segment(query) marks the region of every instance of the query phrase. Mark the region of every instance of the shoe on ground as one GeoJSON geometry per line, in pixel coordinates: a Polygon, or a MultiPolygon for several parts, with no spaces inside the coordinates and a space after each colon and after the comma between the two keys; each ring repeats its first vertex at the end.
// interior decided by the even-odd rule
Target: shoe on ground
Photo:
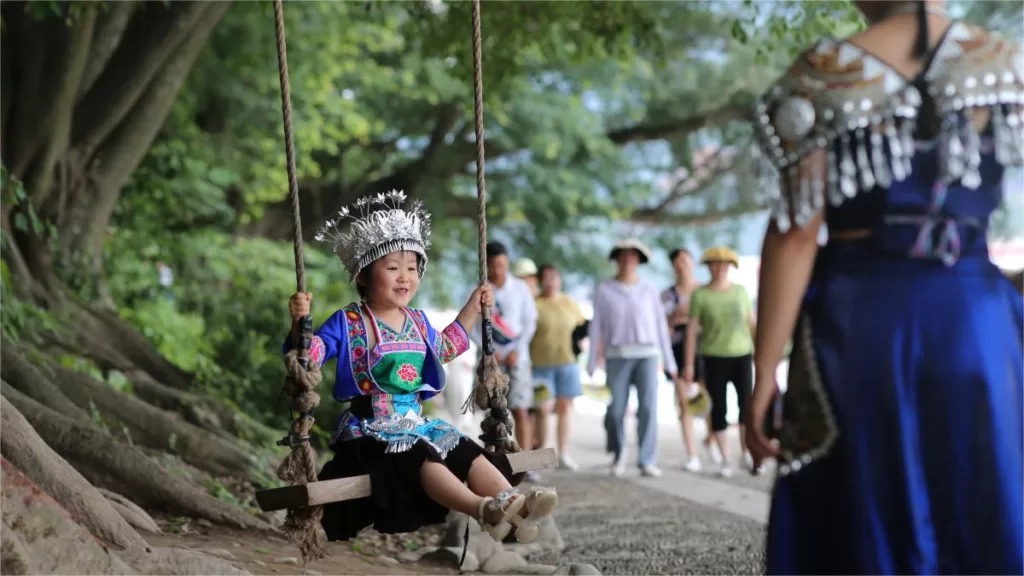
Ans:
{"type": "Polygon", "coordinates": [[[579,469],[579,465],[566,454],[560,454],[558,460],[558,467],[561,469],[571,471],[576,471],[579,469]]]}
{"type": "Polygon", "coordinates": [[[656,466],[652,465],[645,465],[640,468],[641,475],[645,477],[656,478],[660,478],[663,474],[660,468],[656,466]]]}
{"type": "Polygon", "coordinates": [[[705,447],[707,450],[710,458],[713,463],[719,465],[723,463],[722,455],[720,449],[715,441],[712,439],[711,441],[705,443],[705,447]]]}
{"type": "Polygon", "coordinates": [[[524,477],[524,481],[531,483],[536,483],[540,482],[541,478],[539,473],[535,471],[527,471],[524,477]]]}
{"type": "Polygon", "coordinates": [[[723,478],[731,478],[734,473],[733,468],[727,465],[725,465],[720,468],[719,472],[719,476],[723,478]]]}
{"type": "Polygon", "coordinates": [[[693,473],[698,473],[702,471],[702,463],[700,459],[696,456],[691,456],[685,463],[683,467],[685,471],[693,473]]]}
{"type": "Polygon", "coordinates": [[[621,477],[625,475],[625,458],[621,458],[613,464],[610,471],[612,477],[621,477]]]}

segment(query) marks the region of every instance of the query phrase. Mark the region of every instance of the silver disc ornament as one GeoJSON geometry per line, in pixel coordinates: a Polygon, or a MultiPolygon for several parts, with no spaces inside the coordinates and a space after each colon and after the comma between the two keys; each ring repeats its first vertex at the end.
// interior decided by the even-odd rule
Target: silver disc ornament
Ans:
{"type": "Polygon", "coordinates": [[[813,103],[805,98],[797,97],[788,97],[777,108],[774,115],[775,131],[781,139],[791,142],[796,141],[808,135],[814,127],[815,119],[815,111],[813,103]]]}

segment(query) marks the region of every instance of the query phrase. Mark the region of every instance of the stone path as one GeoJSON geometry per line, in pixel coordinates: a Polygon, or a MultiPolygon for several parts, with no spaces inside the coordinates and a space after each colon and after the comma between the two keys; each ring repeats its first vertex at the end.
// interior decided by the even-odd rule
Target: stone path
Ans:
{"type": "MultiPolygon", "coordinates": [[[[642,478],[636,468],[636,423],[634,415],[627,416],[628,444],[631,450],[630,466],[622,479],[609,476],[610,456],[604,452],[605,438],[603,425],[604,401],[586,397],[578,398],[573,427],[572,457],[581,465],[578,472],[546,471],[540,483],[558,488],[561,504],[554,518],[565,546],[560,554],[530,555],[529,562],[563,565],[571,563],[591,564],[605,574],[760,574],[765,527],[774,472],[769,466],[760,476],[753,476],[736,464],[733,478],[718,477],[718,468],[702,450],[704,471],[696,475],[682,470],[684,459],[681,436],[672,401],[671,390],[667,385],[659,396],[659,464],[664,472],[663,478],[642,478]]],[[[739,454],[738,431],[734,427],[730,434],[734,460],[739,454]]],[[[697,435],[703,437],[703,426],[698,426],[697,435]]]]}
{"type": "Polygon", "coordinates": [[[761,574],[761,552],[763,548],[764,526],[760,522],[704,506],[659,490],[651,490],[636,482],[590,473],[557,473],[546,474],[544,482],[558,488],[562,502],[555,518],[565,544],[560,561],[595,565],[603,574],[761,574]]]}

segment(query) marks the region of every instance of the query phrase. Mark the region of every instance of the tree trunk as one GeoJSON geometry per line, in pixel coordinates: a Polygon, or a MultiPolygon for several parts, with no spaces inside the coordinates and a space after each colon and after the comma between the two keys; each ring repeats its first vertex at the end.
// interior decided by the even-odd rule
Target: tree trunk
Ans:
{"type": "Polygon", "coordinates": [[[216,523],[240,528],[264,531],[273,530],[270,525],[251,516],[237,508],[203,493],[172,475],[134,448],[117,442],[94,427],[75,422],[42,405],[4,384],[2,389],[3,399],[13,403],[47,444],[70,461],[88,477],[87,469],[97,469],[119,481],[118,492],[137,502],[155,505],[216,523]]]}
{"type": "Polygon", "coordinates": [[[68,511],[73,518],[96,536],[123,549],[147,549],[148,545],[93,486],[48,446],[36,433],[18,410],[9,401],[0,404],[3,433],[0,437],[0,453],[68,511]]]}
{"type": "MultiPolygon", "coordinates": [[[[124,74],[117,68],[122,53],[132,45],[123,43],[97,84],[76,108],[75,154],[91,158],[88,173],[73,196],[69,213],[74,220],[70,233],[62,237],[62,248],[68,253],[88,254],[91,258],[91,273],[98,279],[102,278],[102,255],[111,216],[122,188],[145,155],[163,124],[172,104],[209,34],[228,8],[228,2],[183,2],[170,4],[177,9],[176,29],[169,33],[142,69],[159,60],[158,69],[144,86],[144,91],[133,101],[127,93],[143,82],[139,73],[132,76],[131,87],[119,86],[116,91],[118,105],[130,103],[126,114],[104,99],[109,96],[105,82],[107,74],[117,75],[124,74]],[[94,108],[104,111],[97,120],[88,112],[94,108]]],[[[147,7],[136,18],[144,18],[154,9],[147,7]]],[[[139,32],[137,26],[128,32],[139,32]]]]}

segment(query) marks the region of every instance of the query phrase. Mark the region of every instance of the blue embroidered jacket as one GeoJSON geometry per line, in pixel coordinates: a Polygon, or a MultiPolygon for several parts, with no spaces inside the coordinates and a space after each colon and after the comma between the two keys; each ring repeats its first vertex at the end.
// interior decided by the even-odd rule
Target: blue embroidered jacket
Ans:
{"type": "MultiPolygon", "coordinates": [[[[337,357],[336,375],[333,397],[339,401],[345,401],[358,396],[385,393],[372,376],[369,364],[370,352],[367,348],[367,328],[360,310],[361,304],[353,302],[336,312],[315,331],[309,355],[310,359],[320,365],[332,358],[337,357]]],[[[426,336],[428,346],[423,368],[421,388],[416,392],[422,401],[439,394],[445,387],[445,375],[442,365],[453,360],[468,349],[469,341],[466,330],[455,320],[441,332],[435,331],[422,310],[405,309],[421,334],[426,336]]],[[[283,352],[287,353],[294,348],[290,334],[283,344],[283,352]]]]}

